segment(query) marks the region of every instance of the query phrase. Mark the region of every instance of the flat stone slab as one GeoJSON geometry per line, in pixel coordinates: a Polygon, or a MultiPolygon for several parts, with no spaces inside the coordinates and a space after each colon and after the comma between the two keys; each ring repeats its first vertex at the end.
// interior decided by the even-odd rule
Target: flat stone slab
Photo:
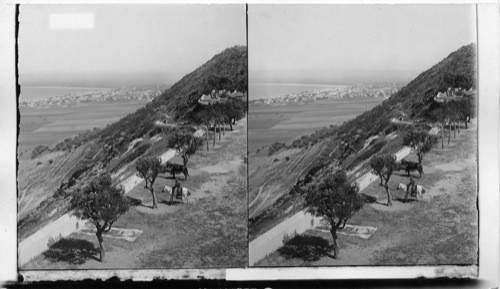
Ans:
{"type": "MultiPolygon", "coordinates": [[[[378,229],[374,227],[365,226],[347,225],[341,230],[336,231],[338,234],[349,235],[359,237],[363,239],[369,239],[373,233],[378,229]]],[[[327,233],[330,233],[330,230],[323,227],[322,228],[318,228],[319,231],[327,233]]]]}
{"type": "MultiPolygon", "coordinates": [[[[114,238],[118,239],[122,239],[129,242],[134,242],[139,236],[143,231],[141,230],[136,229],[118,228],[110,228],[112,229],[108,232],[103,234],[104,237],[114,238]]],[[[96,228],[92,225],[88,223],[87,222],[87,227],[81,231],[79,232],[86,235],[96,236],[95,235],[97,231],[96,228]]]]}

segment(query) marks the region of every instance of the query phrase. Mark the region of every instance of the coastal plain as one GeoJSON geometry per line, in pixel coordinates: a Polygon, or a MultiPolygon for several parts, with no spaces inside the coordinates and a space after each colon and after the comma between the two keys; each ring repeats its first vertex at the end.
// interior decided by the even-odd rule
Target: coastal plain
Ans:
{"type": "Polygon", "coordinates": [[[145,105],[147,100],[128,100],[130,101],[89,102],[63,106],[49,106],[32,108],[20,107],[19,110],[20,115],[19,128],[19,141],[18,152],[21,153],[32,149],[38,145],[43,145],[51,147],[67,138],[73,137],[87,130],[91,130],[95,127],[103,127],[119,119],[145,105]]]}
{"type": "Polygon", "coordinates": [[[319,129],[333,125],[340,125],[345,121],[349,120],[383,102],[383,98],[341,98],[337,99],[330,99],[317,101],[284,103],[272,105],[250,102],[249,107],[249,118],[248,122],[249,130],[249,137],[248,150],[251,155],[259,149],[269,146],[275,142],[280,142],[287,143],[299,138],[303,135],[308,135],[319,129]]]}

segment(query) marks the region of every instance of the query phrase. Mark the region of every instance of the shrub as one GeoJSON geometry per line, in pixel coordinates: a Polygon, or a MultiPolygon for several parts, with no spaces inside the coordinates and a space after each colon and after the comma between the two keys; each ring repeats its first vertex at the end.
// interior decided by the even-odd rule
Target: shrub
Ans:
{"type": "Polygon", "coordinates": [[[39,145],[38,146],[34,148],[31,154],[31,159],[35,159],[36,158],[42,154],[49,149],[47,146],[39,145]]]}
{"type": "Polygon", "coordinates": [[[270,156],[274,154],[280,150],[281,149],[286,147],[287,146],[283,143],[279,142],[274,142],[269,148],[268,152],[268,156],[270,156]]]}

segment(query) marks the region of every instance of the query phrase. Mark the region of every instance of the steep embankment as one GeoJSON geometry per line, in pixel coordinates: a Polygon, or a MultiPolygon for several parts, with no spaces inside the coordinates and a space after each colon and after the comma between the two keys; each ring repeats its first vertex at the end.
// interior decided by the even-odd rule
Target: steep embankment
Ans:
{"type": "Polygon", "coordinates": [[[247,52],[246,47],[237,46],[225,50],[183,78],[147,105],[102,129],[89,132],[63,141],[55,147],[32,160],[20,161],[18,174],[20,211],[18,223],[18,235],[20,240],[33,233],[43,224],[68,212],[68,203],[71,196],[85,186],[89,179],[102,172],[107,172],[116,176],[119,184],[119,177],[133,170],[132,163],[142,155],[159,155],[169,148],[169,135],[179,130],[192,133],[196,130],[197,119],[194,114],[203,108],[197,102],[201,94],[215,88],[220,89],[247,91],[247,52]],[[177,127],[160,128],[153,125],[156,120],[164,120],[168,117],[170,121],[181,125],[177,127]],[[223,83],[214,83],[213,79],[224,80],[223,83]]]}
{"type": "Polygon", "coordinates": [[[303,199],[299,189],[314,178],[320,178],[329,174],[338,169],[347,170],[352,178],[369,171],[369,158],[376,153],[394,153],[402,148],[402,136],[408,125],[403,123],[392,123],[391,119],[404,115],[411,119],[411,125],[427,129],[431,128],[426,123],[437,106],[433,99],[439,91],[443,91],[450,87],[468,88],[475,85],[475,44],[470,44],[459,49],[423,73],[381,104],[338,127],[332,127],[301,138],[299,142],[294,142],[285,149],[294,152],[279,152],[301,161],[298,168],[285,165],[283,160],[273,165],[274,155],[263,161],[261,156],[257,162],[250,162],[250,215],[249,226],[250,239],[254,239],[280,221],[300,210],[303,199]],[[313,154],[317,147],[321,147],[321,153],[313,154]],[[271,193],[266,192],[266,188],[271,188],[271,193]]]}

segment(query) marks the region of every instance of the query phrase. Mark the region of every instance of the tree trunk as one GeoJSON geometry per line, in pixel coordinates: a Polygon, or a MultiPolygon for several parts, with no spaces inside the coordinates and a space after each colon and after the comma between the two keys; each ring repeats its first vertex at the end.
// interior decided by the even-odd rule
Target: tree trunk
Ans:
{"type": "Polygon", "coordinates": [[[442,149],[444,149],[444,126],[442,122],[441,125],[441,135],[442,145],[442,149]]]}
{"type": "Polygon", "coordinates": [[[152,184],[150,187],[150,191],[152,195],[153,203],[152,208],[155,209],[157,208],[157,198],[154,192],[154,189],[152,184]]]}
{"type": "Polygon", "coordinates": [[[233,126],[232,122],[229,123],[230,127],[230,130],[233,131],[233,126]]]}
{"type": "Polygon", "coordinates": [[[187,155],[183,155],[182,157],[184,166],[186,167],[188,162],[188,158],[187,155]]]}
{"type": "Polygon", "coordinates": [[[97,238],[99,243],[99,248],[100,262],[103,262],[105,257],[105,253],[103,245],[102,230],[100,230],[98,229],[96,233],[97,238]]]}
{"type": "Polygon", "coordinates": [[[467,120],[467,116],[464,121],[465,127],[465,129],[468,129],[467,120]]]}
{"type": "Polygon", "coordinates": [[[221,126],[219,122],[218,126],[218,130],[219,142],[221,139],[221,126]]]}
{"type": "Polygon", "coordinates": [[[222,122],[223,128],[223,136],[225,136],[225,130],[226,132],[225,127],[225,121],[222,122]]]}
{"type": "Polygon", "coordinates": [[[460,134],[460,128],[461,126],[460,125],[459,118],[457,121],[458,134],[460,134]]]}
{"type": "Polygon", "coordinates": [[[455,121],[453,122],[454,126],[454,140],[456,137],[456,122],[455,121]]]}
{"type": "Polygon", "coordinates": [[[451,132],[451,121],[449,122],[449,126],[448,141],[448,146],[450,144],[451,132]]]}
{"type": "Polygon", "coordinates": [[[214,122],[214,131],[213,138],[214,136],[213,143],[213,148],[215,146],[216,136],[216,125],[214,122]]]}
{"type": "Polygon", "coordinates": [[[333,246],[334,254],[333,258],[336,260],[339,255],[339,250],[337,242],[337,235],[336,230],[333,226],[330,231],[333,239],[333,246]]]}
{"type": "Polygon", "coordinates": [[[383,186],[383,179],[381,175],[379,175],[380,180],[380,184],[378,185],[383,186]]]}
{"type": "Polygon", "coordinates": [[[423,159],[423,154],[421,153],[417,153],[418,161],[421,166],[421,163],[423,159]]]}
{"type": "Polygon", "coordinates": [[[209,127],[207,124],[206,135],[206,139],[207,149],[207,153],[209,150],[209,127]]]}
{"type": "Polygon", "coordinates": [[[384,187],[386,191],[388,200],[387,205],[388,206],[392,206],[392,196],[390,192],[389,187],[386,181],[386,185],[385,183],[384,187]]]}

